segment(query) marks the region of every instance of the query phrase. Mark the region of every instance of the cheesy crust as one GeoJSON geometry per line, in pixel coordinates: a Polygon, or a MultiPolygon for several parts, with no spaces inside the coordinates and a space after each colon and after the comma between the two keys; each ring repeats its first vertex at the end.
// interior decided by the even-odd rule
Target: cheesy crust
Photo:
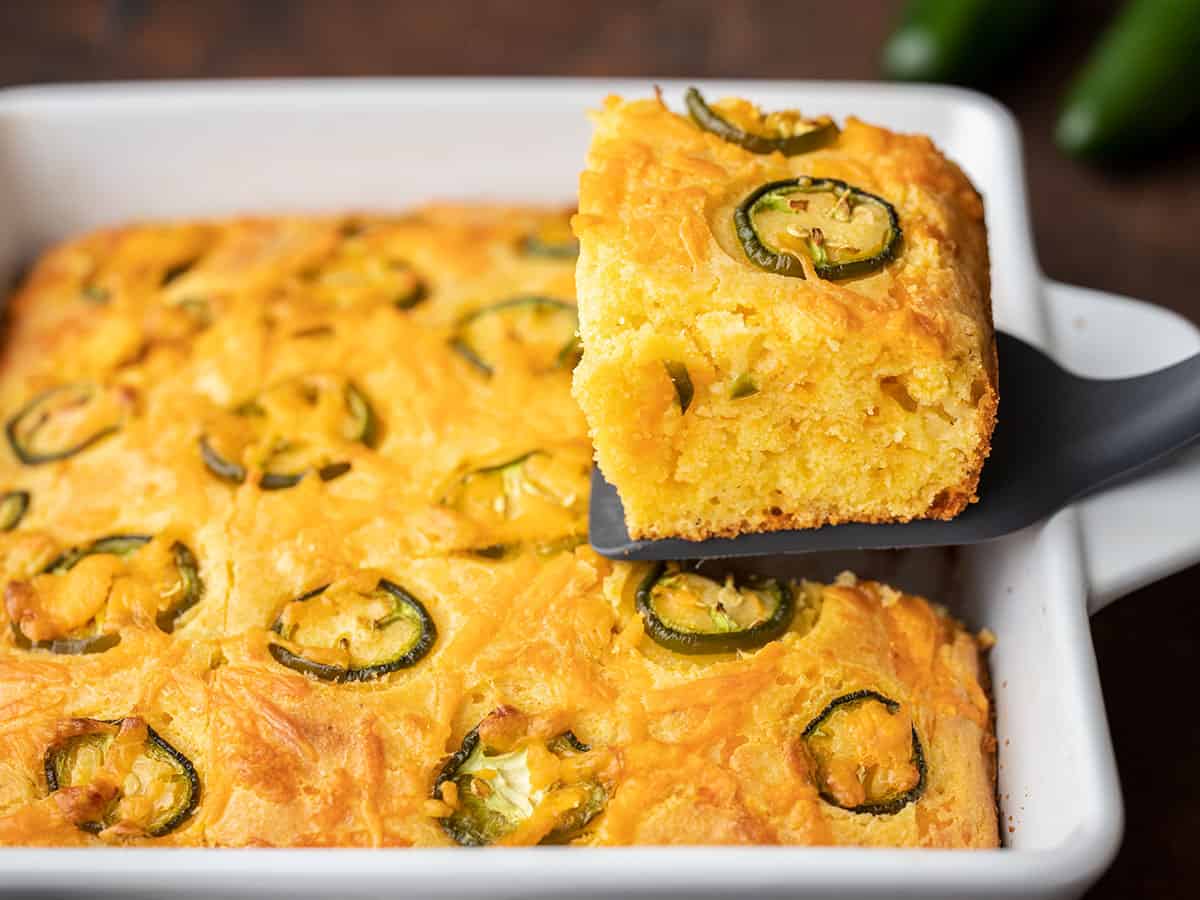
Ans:
{"type": "MultiPolygon", "coordinates": [[[[997,844],[990,709],[978,642],[939,607],[868,581],[797,585],[798,611],[783,636],[751,652],[682,657],[647,637],[633,597],[646,567],[602,560],[584,544],[590,447],[561,352],[561,307],[509,305],[494,322],[470,315],[517,297],[574,302],[573,260],[524,250],[530,233],[566,222],[561,210],[438,205],[400,217],[262,218],[126,226],[85,236],[47,252],[11,299],[0,365],[0,409],[7,419],[46,390],[77,382],[94,386],[28,424],[28,443],[52,450],[105,423],[116,430],[66,458],[29,464],[0,449],[0,489],[29,492],[26,514],[0,540],[0,845],[451,846],[444,821],[465,799],[433,788],[448,758],[480,723],[524,721],[538,735],[575,735],[604,806],[568,839],[575,845],[758,843],[989,847],[997,844]],[[50,790],[46,753],[67,735],[123,720],[145,724],[191,762],[200,782],[199,802],[179,827],[155,838],[112,813],[97,832],[79,825],[108,809],[80,785],[50,790]],[[927,766],[921,798],[887,817],[850,812],[821,799],[820,766],[802,732],[836,696],[861,688],[888,695],[921,738],[927,766]],[[403,586],[437,626],[432,646],[415,663],[365,680],[323,680],[280,663],[278,645],[333,663],[360,652],[355,627],[382,628],[373,587],[383,579],[403,586]],[[331,607],[358,595],[363,609],[329,631],[285,633],[275,625],[327,584],[331,607]],[[372,440],[345,428],[345,385],[355,385],[374,413],[372,440]],[[198,444],[207,435],[246,470],[240,482],[214,474],[198,444]],[[468,320],[480,329],[466,336],[491,367],[487,374],[456,345],[468,320]],[[264,474],[293,467],[303,477],[284,489],[264,489],[264,474]],[[87,653],[55,651],[80,634],[107,639],[87,653]],[[109,536],[124,536],[120,552],[75,553],[109,536]],[[191,552],[200,589],[187,583],[177,545],[191,552]],[[326,481],[319,465],[349,466],[326,481]]],[[[147,787],[105,756],[125,795],[138,799],[147,787]]],[[[538,758],[562,777],[585,766],[573,749],[566,759],[538,758]]],[[[506,843],[534,842],[548,833],[550,821],[511,832],[506,843]]]]}
{"type": "MultiPolygon", "coordinates": [[[[598,463],[621,497],[632,538],[705,537],[852,522],[882,522],[953,517],[974,501],[997,410],[997,374],[982,200],[965,176],[923,136],[897,134],[852,118],[829,146],[797,156],[750,153],[669,110],[662,101],[609,98],[594,116],[595,133],[580,184],[580,210],[573,223],[582,247],[577,273],[584,358],[574,379],[574,394],[587,416],[598,463]],[[734,210],[759,187],[796,178],[833,179],[890,202],[904,234],[896,258],[871,274],[839,282],[817,276],[807,256],[802,261],[807,277],[788,277],[753,265],[734,230],[734,210]],[[687,393],[679,392],[679,372],[687,374],[687,393]]],[[[730,99],[720,107],[746,114],[747,101],[730,99]]]]}

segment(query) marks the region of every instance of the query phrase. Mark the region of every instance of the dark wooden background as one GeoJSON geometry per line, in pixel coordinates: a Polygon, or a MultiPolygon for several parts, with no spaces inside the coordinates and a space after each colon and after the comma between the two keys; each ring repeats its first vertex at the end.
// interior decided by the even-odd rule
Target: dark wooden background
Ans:
{"type": "MultiPolygon", "coordinates": [[[[533,75],[751,77],[810,79],[869,79],[877,76],[876,56],[898,7],[896,2],[640,3],[611,0],[598,3],[428,0],[417,3],[255,0],[152,2],[148,0],[0,0],[0,84],[113,79],[347,75],[533,75]]],[[[1193,135],[1170,147],[1153,147],[1136,163],[1116,169],[1090,168],[1068,161],[1056,152],[1050,139],[1056,108],[1067,81],[1117,4],[1110,2],[1061,2],[1057,18],[1013,69],[983,86],[1015,112],[1023,128],[1038,253],[1049,277],[1160,303],[1200,322],[1200,142],[1193,135]]],[[[1124,788],[1128,822],[1124,846],[1115,864],[1089,898],[1192,897],[1200,877],[1200,723],[1195,700],[1200,568],[1194,568],[1126,598],[1093,618],[1093,631],[1124,788]]]]}

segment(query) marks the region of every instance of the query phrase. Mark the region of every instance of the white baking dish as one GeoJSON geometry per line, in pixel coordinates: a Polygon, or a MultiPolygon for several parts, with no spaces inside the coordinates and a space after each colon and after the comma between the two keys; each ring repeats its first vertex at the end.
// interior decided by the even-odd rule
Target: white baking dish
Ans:
{"type": "MultiPolygon", "coordinates": [[[[1190,523],[1200,497],[1200,458],[1193,454],[1003,541],[962,552],[956,610],[975,627],[989,626],[1000,638],[991,656],[1000,749],[1000,793],[1006,849],[984,852],[883,851],[794,848],[540,848],[508,851],[0,850],[0,891],[20,893],[205,896],[232,895],[470,897],[1067,897],[1079,895],[1110,861],[1122,835],[1122,806],[1088,628],[1088,610],[1200,558],[1200,535],[1190,523]]],[[[246,211],[393,208],[435,197],[565,201],[572,197],[590,129],[583,114],[609,91],[646,95],[650,82],[398,80],[27,88],[0,91],[0,269],[10,271],[54,239],[102,224],[129,219],[246,211]]],[[[1191,326],[1164,310],[1043,281],[1031,246],[1017,131],[1007,111],[979,95],[947,88],[778,82],[705,84],[708,93],[744,93],[769,106],[856,115],[903,130],[927,132],[967,170],[986,198],[991,239],[995,306],[998,325],[1050,350],[1076,369],[1114,376],[1155,368],[1200,349],[1200,338],[1191,326]]],[[[666,99],[678,108],[683,84],[667,83],[666,99]]]]}

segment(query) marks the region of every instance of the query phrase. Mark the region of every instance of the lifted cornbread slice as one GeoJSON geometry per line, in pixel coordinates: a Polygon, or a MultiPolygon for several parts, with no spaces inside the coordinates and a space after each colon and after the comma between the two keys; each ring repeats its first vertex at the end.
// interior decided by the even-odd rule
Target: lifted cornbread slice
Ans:
{"type": "MultiPolygon", "coordinates": [[[[574,224],[582,248],[576,274],[583,358],[574,375],[574,392],[588,420],[599,466],[620,494],[633,538],[704,537],[855,521],[878,522],[954,517],[974,500],[997,409],[997,374],[989,292],[987,248],[981,199],[961,171],[924,137],[895,134],[853,119],[823,148],[793,156],[753,153],[670,111],[661,101],[608,99],[598,114],[574,224]]],[[[713,105],[732,120],[753,122],[757,113],[742,100],[713,105]]]]}

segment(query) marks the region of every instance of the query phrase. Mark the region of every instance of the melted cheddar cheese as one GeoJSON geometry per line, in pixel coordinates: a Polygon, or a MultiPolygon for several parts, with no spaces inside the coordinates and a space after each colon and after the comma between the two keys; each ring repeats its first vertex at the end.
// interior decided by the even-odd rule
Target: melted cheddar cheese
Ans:
{"type": "Polygon", "coordinates": [[[997,844],[990,712],[977,641],[941,609],[870,582],[796,585],[796,611],[785,634],[752,651],[688,658],[648,637],[633,597],[646,567],[605,561],[585,546],[590,442],[571,393],[574,270],[564,212],[523,208],[436,206],[398,217],[283,218],[137,225],[90,234],[47,252],[11,299],[0,367],[0,415],[24,418],[0,453],[0,491],[27,490],[30,506],[0,539],[0,845],[443,846],[455,843],[445,823],[469,807],[507,817],[494,832],[500,844],[769,843],[971,847],[997,844]],[[823,759],[801,735],[834,697],[858,689],[877,691],[900,704],[900,719],[842,723],[823,759]],[[821,799],[823,789],[851,799],[909,784],[905,724],[922,736],[927,771],[922,796],[891,816],[855,814],[821,799]],[[149,833],[191,790],[177,760],[145,743],[151,728],[193,767],[199,786],[194,812],[159,837],[149,833]],[[457,761],[456,778],[438,779],[473,731],[486,748],[457,761]],[[371,670],[413,648],[429,620],[431,642],[389,671],[371,670]],[[337,674],[298,670],[280,648],[337,674]],[[551,299],[487,312],[515,298],[551,299]],[[51,785],[47,759],[65,773],[51,785]]]}

